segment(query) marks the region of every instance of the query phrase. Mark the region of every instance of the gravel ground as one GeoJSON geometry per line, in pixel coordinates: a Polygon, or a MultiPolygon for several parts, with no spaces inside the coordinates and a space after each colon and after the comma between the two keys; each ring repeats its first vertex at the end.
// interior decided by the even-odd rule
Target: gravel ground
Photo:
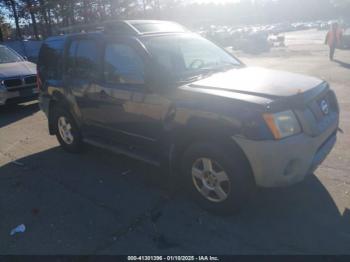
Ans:
{"type": "Polygon", "coordinates": [[[258,55],[236,54],[248,65],[259,66],[296,72],[320,77],[330,82],[338,97],[341,109],[341,124],[344,134],[339,134],[338,143],[328,158],[314,174],[298,185],[288,188],[259,191],[256,199],[239,214],[231,217],[218,217],[201,210],[177,187],[168,184],[161,171],[127,158],[110,154],[102,150],[91,148],[81,155],[74,155],[63,152],[58,146],[56,139],[48,135],[46,118],[35,103],[0,108],[0,254],[7,254],[292,254],[350,254],[350,135],[350,51],[340,51],[335,55],[339,62],[329,62],[327,58],[327,48],[322,45],[324,32],[305,31],[287,34],[287,47],[276,49],[268,53],[258,55]],[[22,223],[26,225],[26,232],[13,236],[9,235],[11,229],[22,223]]]}

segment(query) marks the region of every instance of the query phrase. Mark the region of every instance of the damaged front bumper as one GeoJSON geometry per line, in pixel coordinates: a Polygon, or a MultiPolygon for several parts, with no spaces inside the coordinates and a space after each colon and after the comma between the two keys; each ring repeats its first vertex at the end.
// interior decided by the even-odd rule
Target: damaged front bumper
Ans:
{"type": "Polygon", "coordinates": [[[315,171],[332,149],[336,142],[338,127],[338,121],[336,121],[324,132],[320,135],[316,137],[312,137],[305,134],[301,134],[278,141],[255,141],[240,137],[233,137],[234,141],[241,147],[250,163],[255,179],[257,185],[263,187],[281,187],[295,184],[303,180],[309,174],[315,171]]]}

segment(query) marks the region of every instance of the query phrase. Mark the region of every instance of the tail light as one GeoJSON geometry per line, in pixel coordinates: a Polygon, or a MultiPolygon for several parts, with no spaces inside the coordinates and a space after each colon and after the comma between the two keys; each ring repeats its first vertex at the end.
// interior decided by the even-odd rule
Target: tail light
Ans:
{"type": "Polygon", "coordinates": [[[40,91],[42,88],[42,82],[40,77],[38,73],[37,74],[37,87],[40,91]]]}

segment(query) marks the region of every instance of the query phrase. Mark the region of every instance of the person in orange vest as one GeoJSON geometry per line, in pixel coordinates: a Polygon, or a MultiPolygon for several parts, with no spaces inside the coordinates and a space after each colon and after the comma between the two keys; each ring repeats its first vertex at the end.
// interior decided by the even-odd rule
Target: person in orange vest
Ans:
{"type": "Polygon", "coordinates": [[[341,41],[342,35],[342,31],[338,23],[332,23],[331,27],[327,34],[325,42],[326,45],[327,43],[330,49],[329,56],[329,57],[331,61],[333,61],[336,48],[338,47],[341,41]]]}

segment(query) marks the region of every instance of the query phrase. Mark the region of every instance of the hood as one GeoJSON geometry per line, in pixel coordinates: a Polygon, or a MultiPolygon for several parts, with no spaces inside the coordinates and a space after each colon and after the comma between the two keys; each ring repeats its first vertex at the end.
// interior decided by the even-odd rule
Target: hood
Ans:
{"type": "Polygon", "coordinates": [[[8,63],[0,64],[0,78],[7,78],[19,76],[30,75],[36,74],[36,65],[33,63],[25,61],[21,62],[8,63]]]}
{"type": "Polygon", "coordinates": [[[244,94],[244,95],[257,96],[269,99],[274,99],[292,96],[303,93],[321,84],[323,81],[317,78],[286,72],[253,67],[244,67],[246,68],[237,69],[215,74],[207,78],[189,84],[186,89],[200,89],[202,93],[208,90],[212,95],[216,90],[219,93],[223,91],[231,93],[244,94]]]}

